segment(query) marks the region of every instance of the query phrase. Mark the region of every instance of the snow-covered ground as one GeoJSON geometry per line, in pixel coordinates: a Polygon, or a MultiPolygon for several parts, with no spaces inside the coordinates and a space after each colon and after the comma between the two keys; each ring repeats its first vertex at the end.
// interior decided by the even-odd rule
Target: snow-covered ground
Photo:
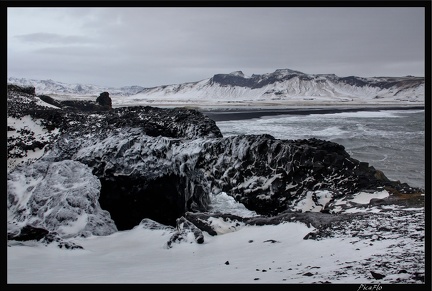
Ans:
{"type": "MultiPolygon", "coordinates": [[[[355,207],[351,212],[362,212],[358,219],[334,225],[330,236],[317,232],[315,228],[299,222],[287,222],[277,225],[255,226],[214,219],[213,223],[219,231],[217,236],[211,236],[204,232],[204,244],[196,244],[192,234],[186,241],[167,247],[167,243],[175,228],[150,229],[143,223],[130,230],[117,232],[107,236],[93,236],[71,240],[84,248],[70,250],[60,249],[53,244],[47,245],[33,241],[25,242],[9,241],[7,251],[7,280],[8,284],[23,283],[154,283],[158,284],[173,283],[264,283],[271,284],[294,283],[330,283],[365,284],[406,283],[423,284],[425,279],[424,208],[405,208],[398,206],[355,207]],[[304,239],[308,234],[319,237],[315,239],[304,239]],[[379,279],[373,278],[373,273],[385,276],[379,279]]],[[[247,217],[255,215],[225,194],[221,193],[212,197],[214,211],[228,211],[247,217]]],[[[357,195],[356,203],[366,205],[374,195],[357,195]]]]}

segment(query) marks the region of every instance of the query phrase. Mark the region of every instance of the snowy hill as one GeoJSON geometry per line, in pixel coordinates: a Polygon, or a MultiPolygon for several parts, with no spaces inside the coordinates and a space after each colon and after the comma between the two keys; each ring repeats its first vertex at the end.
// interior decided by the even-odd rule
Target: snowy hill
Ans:
{"type": "Polygon", "coordinates": [[[140,91],[144,89],[144,87],[136,86],[125,86],[120,88],[104,87],[95,85],[85,84],[69,84],[51,80],[38,80],[32,79],[20,78],[8,77],[8,84],[12,84],[24,87],[30,86],[35,87],[36,93],[39,95],[73,95],[93,97],[97,97],[102,92],[108,91],[110,95],[117,96],[126,96],[135,94],[140,91]]]}
{"type": "Polygon", "coordinates": [[[279,102],[289,101],[340,102],[373,103],[390,103],[424,102],[424,78],[411,76],[401,77],[378,77],[368,78],[352,76],[346,77],[339,77],[333,74],[309,74],[287,69],[279,69],[272,73],[258,75],[246,76],[240,71],[227,74],[217,74],[210,78],[196,82],[147,88],[135,95],[127,97],[129,99],[140,100],[172,100],[195,101],[201,100],[232,101],[244,101],[279,102]]]}

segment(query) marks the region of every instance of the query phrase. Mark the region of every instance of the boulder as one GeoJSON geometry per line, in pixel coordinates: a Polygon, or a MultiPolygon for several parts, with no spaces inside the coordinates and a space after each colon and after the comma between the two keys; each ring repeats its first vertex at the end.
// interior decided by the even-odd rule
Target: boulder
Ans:
{"type": "Polygon", "coordinates": [[[102,92],[98,98],[97,96],[96,102],[100,105],[109,109],[112,109],[112,101],[110,97],[108,92],[102,92]]]}

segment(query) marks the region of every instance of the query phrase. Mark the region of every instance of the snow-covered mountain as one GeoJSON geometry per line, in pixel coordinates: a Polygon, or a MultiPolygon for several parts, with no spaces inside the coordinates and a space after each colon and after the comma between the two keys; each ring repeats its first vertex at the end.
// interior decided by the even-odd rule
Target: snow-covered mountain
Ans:
{"type": "Polygon", "coordinates": [[[192,101],[205,100],[258,101],[275,102],[279,101],[350,102],[385,103],[424,102],[424,78],[411,76],[399,77],[358,77],[354,76],[344,77],[339,77],[333,74],[308,74],[288,69],[279,69],[272,73],[259,75],[245,76],[240,70],[229,74],[217,74],[210,78],[199,81],[175,85],[170,85],[147,88],[136,94],[127,98],[137,100],[187,100],[192,101]]]}
{"type": "Polygon", "coordinates": [[[219,104],[252,102],[261,103],[284,104],[291,103],[311,105],[317,105],[325,103],[364,104],[424,104],[424,92],[425,82],[424,77],[405,76],[401,77],[359,77],[355,76],[341,77],[331,74],[306,74],[298,71],[287,69],[279,69],[271,73],[258,75],[246,76],[240,71],[233,72],[228,74],[217,74],[212,77],[199,81],[146,88],[141,86],[132,86],[117,88],[110,88],[92,85],[76,84],[67,84],[49,80],[33,80],[14,78],[9,78],[8,83],[23,86],[34,86],[37,94],[83,96],[97,96],[102,92],[107,91],[113,97],[113,105],[124,106],[135,104],[143,104],[180,103],[219,104]],[[125,96],[121,98],[114,97],[125,96]]]}
{"type": "Polygon", "coordinates": [[[91,96],[99,96],[100,93],[105,91],[109,92],[112,96],[127,96],[136,94],[138,92],[142,91],[145,87],[137,86],[126,86],[118,88],[100,86],[88,84],[72,84],[64,83],[52,80],[41,80],[21,78],[9,77],[8,80],[8,84],[12,84],[24,87],[29,87],[27,86],[35,87],[36,93],[39,95],[66,95],[91,96]]]}

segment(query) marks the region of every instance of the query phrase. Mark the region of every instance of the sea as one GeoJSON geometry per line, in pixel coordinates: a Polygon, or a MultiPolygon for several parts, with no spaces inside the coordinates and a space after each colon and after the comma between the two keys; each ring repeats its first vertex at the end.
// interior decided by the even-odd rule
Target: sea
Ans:
{"type": "Polygon", "coordinates": [[[240,115],[230,112],[215,122],[224,136],[244,134],[269,134],[278,139],[291,140],[315,138],[334,142],[343,145],[348,154],[353,158],[363,162],[367,162],[376,169],[382,171],[389,179],[402,182],[414,187],[425,188],[425,109],[399,109],[395,110],[366,110],[354,112],[336,112],[328,111],[297,114],[293,112],[286,114],[279,114],[275,112],[261,112],[256,118],[254,114],[246,114],[240,115]]]}

